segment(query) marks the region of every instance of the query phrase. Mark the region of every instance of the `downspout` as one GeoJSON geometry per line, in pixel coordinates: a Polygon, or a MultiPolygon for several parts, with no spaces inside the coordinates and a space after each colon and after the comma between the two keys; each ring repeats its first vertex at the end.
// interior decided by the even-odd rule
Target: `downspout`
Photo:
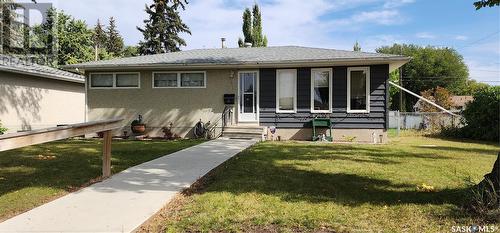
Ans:
{"type": "Polygon", "coordinates": [[[435,103],[430,100],[427,99],[405,88],[404,88],[397,84],[393,82],[389,81],[390,84],[412,95],[426,102],[447,113],[454,116],[458,116],[458,115],[450,111],[435,103]]]}

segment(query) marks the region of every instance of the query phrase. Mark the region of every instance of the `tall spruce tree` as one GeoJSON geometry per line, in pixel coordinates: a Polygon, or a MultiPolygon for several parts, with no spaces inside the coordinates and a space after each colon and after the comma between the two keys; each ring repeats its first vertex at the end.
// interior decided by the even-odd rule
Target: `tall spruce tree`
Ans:
{"type": "Polygon", "coordinates": [[[104,30],[104,25],[101,24],[100,19],[98,19],[96,24],[94,28],[93,40],[95,45],[100,48],[106,46],[107,38],[106,32],[104,30]]]}
{"type": "Polygon", "coordinates": [[[109,26],[107,27],[106,34],[107,39],[106,48],[107,52],[111,54],[113,56],[117,57],[121,56],[124,48],[124,41],[122,37],[117,29],[116,24],[114,17],[111,17],[109,21],[109,26]]]}
{"type": "Polygon", "coordinates": [[[188,4],[187,0],[154,0],[153,4],[147,5],[145,10],[149,17],[148,19],[144,20],[145,25],[144,28],[137,27],[137,29],[143,33],[144,40],[139,43],[139,51],[141,55],[154,54],[180,51],[180,46],[186,46],[185,40],[178,35],[181,33],[186,33],[191,34],[188,26],[181,20],[178,10],[180,6],[184,11],[185,7],[185,4],[188,4]]]}
{"type": "Polygon", "coordinates": [[[253,44],[252,29],[252,14],[249,8],[246,8],[244,12],[242,17],[243,19],[243,24],[242,29],[244,37],[242,47],[247,43],[253,44]]]}

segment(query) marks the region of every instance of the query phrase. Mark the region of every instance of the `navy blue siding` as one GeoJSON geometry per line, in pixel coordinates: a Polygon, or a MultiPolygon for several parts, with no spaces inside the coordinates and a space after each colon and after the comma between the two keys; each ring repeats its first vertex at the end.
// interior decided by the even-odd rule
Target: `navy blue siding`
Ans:
{"type": "Polygon", "coordinates": [[[297,68],[297,113],[287,114],[276,113],[276,69],[260,69],[260,124],[267,126],[276,126],[280,128],[296,128],[309,127],[309,121],[315,117],[328,118],[332,119],[333,127],[339,129],[386,129],[388,124],[388,94],[386,90],[388,89],[388,65],[375,65],[370,67],[370,79],[371,83],[370,104],[370,113],[366,114],[347,114],[347,67],[333,67],[333,106],[332,113],[324,114],[314,114],[310,112],[311,84],[310,76],[311,68],[297,68]]]}

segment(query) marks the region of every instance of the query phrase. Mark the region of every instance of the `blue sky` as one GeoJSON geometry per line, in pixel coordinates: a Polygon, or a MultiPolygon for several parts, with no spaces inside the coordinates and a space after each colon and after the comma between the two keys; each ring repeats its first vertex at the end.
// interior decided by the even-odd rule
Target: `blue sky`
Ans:
{"type": "MultiPolygon", "coordinates": [[[[475,10],[472,4],[473,0],[309,0],[256,0],[262,7],[264,30],[269,40],[269,45],[297,45],[351,50],[355,40],[359,41],[363,50],[371,52],[377,47],[394,43],[411,43],[423,45],[448,46],[456,48],[463,56],[470,70],[470,76],[478,81],[500,84],[500,7],[475,10]]],[[[186,49],[207,48],[215,48],[220,46],[220,37],[227,37],[227,46],[236,47],[238,38],[241,34],[241,15],[244,8],[252,5],[255,0],[190,0],[186,10],[182,14],[183,19],[190,27],[193,34],[184,36],[188,44],[186,49]]],[[[142,20],[146,17],[143,6],[152,0],[67,0],[53,1],[47,0],[44,2],[54,2],[57,7],[94,26],[97,19],[105,20],[113,15],[117,20],[119,29],[125,38],[126,44],[136,44],[142,37],[135,27],[142,24],[142,20]]]]}

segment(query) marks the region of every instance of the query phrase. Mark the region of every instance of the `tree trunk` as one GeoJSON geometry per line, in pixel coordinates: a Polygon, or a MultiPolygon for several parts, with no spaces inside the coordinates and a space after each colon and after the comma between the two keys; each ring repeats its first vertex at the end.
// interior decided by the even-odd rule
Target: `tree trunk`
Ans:
{"type": "Polygon", "coordinates": [[[500,194],[500,153],[499,151],[497,159],[493,167],[492,172],[486,175],[484,179],[479,185],[480,188],[486,188],[497,193],[498,194],[500,194]],[[490,189],[493,188],[493,190],[490,189]]]}

